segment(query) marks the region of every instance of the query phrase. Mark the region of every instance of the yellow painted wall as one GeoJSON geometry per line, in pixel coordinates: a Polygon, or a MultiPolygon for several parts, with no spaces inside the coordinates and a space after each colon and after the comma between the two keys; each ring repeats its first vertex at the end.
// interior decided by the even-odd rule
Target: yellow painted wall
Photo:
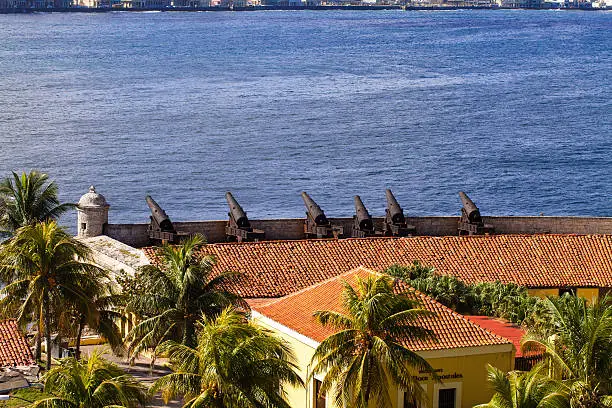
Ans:
{"type": "MultiPolygon", "coordinates": [[[[457,406],[463,408],[471,408],[475,405],[488,402],[492,396],[487,381],[486,365],[490,364],[504,371],[511,371],[514,367],[514,352],[511,345],[503,346],[507,351],[495,352],[490,348],[482,348],[473,355],[459,355],[461,351],[457,352],[450,350],[428,353],[432,356],[423,355],[436,370],[442,370],[438,375],[453,377],[459,374],[462,378],[448,378],[443,380],[442,384],[434,382],[428,374],[419,374],[423,379],[420,384],[425,385],[428,400],[422,407],[433,408],[435,386],[454,382],[461,383],[461,403],[457,406]]],[[[260,319],[254,318],[257,323],[273,332],[291,345],[298,360],[297,362],[302,378],[305,382],[310,370],[309,364],[315,348],[299,340],[294,336],[278,330],[260,319]]],[[[312,399],[314,394],[312,384],[308,384],[306,389],[287,386],[288,400],[292,408],[314,408],[312,399]]],[[[392,408],[402,408],[403,403],[400,404],[400,394],[396,391],[392,398],[394,403],[392,408]]],[[[328,399],[328,407],[332,406],[328,399]]]]}
{"type": "MultiPolygon", "coordinates": [[[[85,336],[81,338],[81,344],[82,346],[87,345],[102,345],[107,343],[106,339],[100,336],[92,335],[94,336],[85,336]]],[[[75,339],[71,339],[69,342],[69,347],[74,347],[76,344],[75,339]]]]}
{"type": "MultiPolygon", "coordinates": [[[[528,291],[529,295],[543,298],[547,296],[559,296],[559,288],[529,288],[528,291]]],[[[599,294],[599,288],[576,288],[576,294],[578,297],[582,297],[590,301],[598,298],[599,294]]]]}
{"type": "Polygon", "coordinates": [[[431,380],[426,381],[428,400],[425,406],[430,407],[434,407],[434,395],[437,390],[436,384],[439,386],[450,383],[461,383],[461,404],[457,406],[464,408],[471,408],[475,405],[482,404],[490,401],[493,394],[487,382],[487,376],[486,365],[490,364],[506,372],[514,369],[514,353],[511,351],[503,353],[491,353],[430,359],[427,360],[435,370],[443,369],[438,375],[452,375],[456,373],[462,375],[462,378],[451,378],[443,379],[441,384],[431,380]]]}
{"type": "Polygon", "coordinates": [[[528,294],[532,296],[535,296],[543,298],[549,296],[558,296],[559,294],[559,289],[557,288],[529,288],[528,290],[528,294]]]}
{"type": "Polygon", "coordinates": [[[597,300],[599,295],[599,288],[577,288],[576,294],[578,297],[582,297],[586,299],[589,303],[590,302],[594,300],[597,300]]]}
{"type": "MultiPolygon", "coordinates": [[[[315,349],[310,346],[299,341],[293,337],[281,332],[257,319],[254,319],[259,325],[268,329],[287,342],[292,348],[297,360],[297,365],[299,368],[299,374],[303,381],[306,382],[309,372],[309,363],[315,349]]],[[[301,388],[297,388],[289,386],[285,386],[285,390],[287,391],[287,400],[289,401],[292,408],[312,408],[311,394],[314,394],[310,385],[307,389],[301,388]]]]}

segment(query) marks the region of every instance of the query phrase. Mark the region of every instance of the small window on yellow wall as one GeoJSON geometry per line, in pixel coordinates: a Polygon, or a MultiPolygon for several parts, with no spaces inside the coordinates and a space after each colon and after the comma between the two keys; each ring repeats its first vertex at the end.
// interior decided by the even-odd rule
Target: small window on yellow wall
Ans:
{"type": "Polygon", "coordinates": [[[314,408],[326,408],[326,398],[325,394],[321,394],[321,390],[322,382],[318,380],[314,379],[314,396],[313,400],[315,401],[314,408]]]}
{"type": "Polygon", "coordinates": [[[438,408],[455,408],[456,392],[456,388],[448,388],[446,389],[440,389],[438,396],[438,408]]]}

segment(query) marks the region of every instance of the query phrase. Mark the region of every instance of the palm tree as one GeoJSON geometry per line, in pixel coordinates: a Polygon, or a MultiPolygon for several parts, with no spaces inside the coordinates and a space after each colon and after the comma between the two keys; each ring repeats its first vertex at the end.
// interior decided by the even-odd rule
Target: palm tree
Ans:
{"type": "Polygon", "coordinates": [[[192,348],[170,340],[161,345],[160,352],[168,357],[174,372],[161,378],[154,383],[151,392],[161,391],[165,402],[177,396],[182,396],[185,400],[184,408],[212,407],[217,408],[235,407],[248,408],[289,408],[282,386],[287,383],[296,386],[303,386],[303,382],[296,372],[297,368],[292,350],[285,342],[252,323],[247,322],[245,316],[230,307],[221,312],[216,318],[203,317],[197,348],[192,348]]]}
{"type": "Polygon", "coordinates": [[[47,174],[31,171],[28,175],[24,172],[21,176],[13,172],[12,177],[8,177],[0,182],[0,229],[11,232],[21,227],[42,221],[56,219],[63,213],[75,205],[66,203],[60,204],[58,197],[58,188],[54,182],[49,182],[47,174]]]}
{"type": "MultiPolygon", "coordinates": [[[[31,319],[38,320],[38,334],[45,333],[47,344],[47,370],[51,365],[51,342],[52,318],[59,308],[80,307],[92,304],[87,290],[94,284],[104,281],[107,277],[106,272],[90,262],[90,251],[86,246],[74,239],[53,221],[45,221],[40,223],[20,228],[13,237],[0,248],[0,276],[7,285],[0,290],[0,308],[6,310],[16,310],[16,318],[22,327],[31,319]]],[[[37,358],[41,358],[37,351],[37,358]]]]}
{"type": "Polygon", "coordinates": [[[430,364],[416,353],[403,346],[406,339],[434,339],[433,332],[419,325],[418,320],[433,313],[417,307],[418,303],[404,295],[394,293],[394,280],[388,275],[379,275],[357,280],[356,289],[345,281],[342,302],[345,313],[330,311],[317,311],[314,317],[323,325],[339,331],[324,340],[316,349],[311,362],[313,369],[310,376],[321,373],[325,374],[320,393],[325,393],[333,389],[333,398],[336,405],[363,408],[370,406],[392,406],[390,399],[390,386],[394,384],[404,389],[416,399],[421,399],[422,390],[411,369],[418,371],[429,371],[436,377],[430,364]]]}
{"type": "Polygon", "coordinates": [[[76,323],[75,346],[75,356],[78,360],[81,355],[81,339],[85,326],[99,335],[103,337],[116,355],[122,355],[124,351],[124,343],[120,328],[116,323],[124,316],[117,310],[122,301],[123,296],[114,293],[110,287],[102,286],[93,292],[87,291],[90,296],[91,302],[76,310],[74,321],[76,323]]]}
{"type": "MultiPolygon", "coordinates": [[[[118,408],[123,407],[128,408],[144,406],[147,398],[146,388],[130,375],[126,374],[120,367],[102,358],[103,351],[97,349],[86,359],[68,358],[59,360],[59,365],[47,372],[43,377],[44,387],[43,392],[37,400],[27,407],[31,408],[118,408]]],[[[32,396],[31,392],[28,396],[32,396]]]]}
{"type": "Polygon", "coordinates": [[[569,393],[569,389],[565,385],[546,376],[541,374],[543,370],[543,366],[539,365],[535,367],[529,372],[524,372],[514,371],[507,374],[498,369],[488,365],[487,369],[488,373],[488,380],[495,393],[493,397],[489,403],[478,405],[474,408],[566,408],[570,408],[569,393]]]}
{"type": "Polygon", "coordinates": [[[411,265],[407,266],[397,264],[391,265],[382,272],[390,275],[395,278],[401,279],[408,283],[411,281],[418,279],[425,279],[435,274],[435,268],[422,264],[416,259],[411,265]]]}
{"type": "Polygon", "coordinates": [[[572,405],[581,407],[612,406],[612,299],[608,296],[595,301],[590,306],[586,299],[567,294],[559,298],[547,298],[543,302],[547,310],[549,324],[546,330],[530,331],[524,339],[523,348],[527,350],[537,348],[544,349],[551,377],[565,380],[571,384],[572,405]]]}
{"type": "Polygon", "coordinates": [[[238,296],[224,289],[224,284],[236,275],[232,273],[221,273],[213,276],[212,270],[216,259],[210,256],[198,256],[198,250],[206,243],[202,235],[195,235],[177,246],[164,245],[159,251],[160,267],[149,265],[142,268],[135,278],[138,282],[136,292],[131,294],[125,310],[143,319],[127,336],[129,343],[128,351],[133,357],[145,349],[155,350],[157,346],[166,340],[178,340],[185,346],[196,347],[196,324],[203,316],[214,316],[230,305],[239,305],[249,308],[238,296]]]}

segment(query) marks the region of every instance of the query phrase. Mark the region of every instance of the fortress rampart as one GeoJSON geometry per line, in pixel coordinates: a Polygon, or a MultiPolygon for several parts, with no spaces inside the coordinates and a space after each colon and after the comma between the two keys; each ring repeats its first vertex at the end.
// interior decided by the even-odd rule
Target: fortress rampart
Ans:
{"type": "MultiPolygon", "coordinates": [[[[485,216],[483,220],[495,227],[495,234],[612,234],[612,217],[518,216],[485,216]]],[[[295,218],[291,219],[250,220],[252,227],[265,231],[266,240],[291,240],[304,239],[304,218],[295,218]]],[[[460,216],[430,216],[428,217],[406,217],[407,222],[415,226],[416,235],[435,236],[458,235],[457,227],[460,216]]],[[[134,247],[140,247],[149,245],[148,234],[148,224],[108,224],[104,226],[104,234],[110,237],[134,247]]],[[[175,229],[189,233],[201,233],[205,235],[210,243],[226,242],[226,228],[227,220],[205,221],[174,222],[175,229]]],[[[350,231],[353,224],[353,218],[329,218],[330,221],[343,227],[346,233],[341,237],[350,237],[350,231]]],[[[380,228],[384,219],[380,217],[373,217],[376,228],[380,228]]]]}
{"type": "Polygon", "coordinates": [[[149,195],[145,199],[151,211],[150,224],[110,224],[108,214],[110,206],[102,195],[91,186],[88,193],[82,196],[77,206],[78,216],[78,236],[83,239],[104,235],[135,248],[166,242],[177,242],[187,235],[197,233],[205,235],[209,243],[217,243],[232,240],[244,241],[255,240],[296,240],[308,238],[337,238],[391,236],[438,236],[500,234],[612,234],[612,217],[523,216],[481,216],[479,209],[465,193],[459,192],[462,203],[461,216],[439,216],[405,217],[401,207],[390,190],[386,190],[387,208],[385,217],[371,217],[359,196],[355,196],[355,216],[350,218],[327,218],[321,208],[307,193],[303,192],[302,197],[307,210],[305,218],[249,220],[245,212],[229,191],[226,195],[229,207],[228,220],[208,221],[172,222],[164,210],[149,195]]]}

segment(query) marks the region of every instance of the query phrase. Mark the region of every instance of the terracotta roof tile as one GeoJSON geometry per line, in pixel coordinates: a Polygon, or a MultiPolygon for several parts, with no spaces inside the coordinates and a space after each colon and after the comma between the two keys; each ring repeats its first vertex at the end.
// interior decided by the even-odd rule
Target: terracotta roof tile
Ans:
{"type": "MultiPolygon", "coordinates": [[[[521,341],[526,332],[519,326],[505,320],[487,316],[463,316],[468,320],[491,332],[508,339],[514,344],[516,351],[516,357],[522,357],[523,353],[521,350],[521,341]]],[[[540,355],[543,353],[536,351],[526,353],[530,355],[540,355]]]]}
{"type": "MultiPolygon", "coordinates": [[[[313,313],[318,310],[330,310],[343,312],[341,304],[342,282],[345,281],[354,286],[357,277],[364,278],[377,272],[363,268],[357,268],[352,271],[312,286],[282,298],[254,306],[255,311],[299,333],[316,341],[320,342],[333,333],[332,329],[324,327],[315,321],[313,313]]],[[[434,316],[421,318],[419,322],[422,326],[432,330],[436,336],[437,340],[424,340],[408,339],[404,345],[413,351],[437,350],[492,345],[511,344],[510,340],[495,334],[469,321],[459,314],[421,293],[411,288],[403,282],[396,281],[396,293],[407,293],[409,297],[418,300],[424,309],[434,312],[434,316]]]]}
{"type": "Polygon", "coordinates": [[[30,348],[24,336],[20,331],[15,320],[13,319],[0,321],[0,367],[30,366],[35,364],[30,348]]]}
{"type": "MultiPolygon", "coordinates": [[[[463,236],[392,238],[377,238],[325,240],[269,241],[253,243],[224,243],[206,245],[204,252],[216,255],[218,259],[217,270],[230,270],[241,272],[242,276],[233,283],[231,289],[247,298],[280,297],[338,275],[361,265],[376,270],[381,270],[393,264],[409,264],[416,260],[436,268],[438,273],[455,276],[467,283],[498,280],[505,283],[515,283],[529,287],[612,287],[612,235],[493,235],[489,236],[463,236]]],[[[154,261],[154,249],[145,247],[144,252],[154,261]]]]}

